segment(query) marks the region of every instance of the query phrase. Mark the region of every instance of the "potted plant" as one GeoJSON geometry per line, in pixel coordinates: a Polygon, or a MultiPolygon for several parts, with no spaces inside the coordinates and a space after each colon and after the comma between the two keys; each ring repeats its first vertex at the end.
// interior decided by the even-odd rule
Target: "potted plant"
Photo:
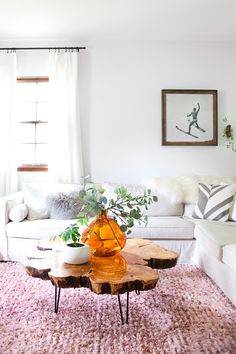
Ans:
{"type": "Polygon", "coordinates": [[[90,248],[85,244],[81,242],[81,235],[79,231],[79,228],[77,224],[71,224],[60,234],[60,238],[65,242],[62,252],[64,262],[71,264],[81,264],[85,263],[89,260],[91,253],[90,248]]]}

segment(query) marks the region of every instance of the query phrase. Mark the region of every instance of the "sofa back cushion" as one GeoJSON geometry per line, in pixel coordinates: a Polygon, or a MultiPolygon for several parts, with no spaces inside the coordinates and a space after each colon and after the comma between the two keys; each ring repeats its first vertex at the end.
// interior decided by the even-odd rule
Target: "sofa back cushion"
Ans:
{"type": "MultiPolygon", "coordinates": [[[[183,204],[171,201],[171,196],[170,199],[167,195],[163,194],[157,189],[151,188],[152,192],[151,194],[158,196],[158,202],[151,203],[148,207],[147,211],[144,206],[142,210],[144,215],[151,216],[181,216],[183,213],[183,204]]],[[[149,187],[144,185],[138,184],[123,185],[121,186],[125,187],[131,195],[142,195],[149,187]]],[[[102,187],[105,189],[104,196],[109,199],[116,199],[116,195],[114,190],[122,184],[107,183],[109,182],[103,183],[102,187]]]]}

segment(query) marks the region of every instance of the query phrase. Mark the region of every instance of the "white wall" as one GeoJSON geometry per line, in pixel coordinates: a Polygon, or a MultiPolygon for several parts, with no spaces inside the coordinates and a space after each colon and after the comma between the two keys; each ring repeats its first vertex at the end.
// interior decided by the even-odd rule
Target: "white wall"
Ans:
{"type": "MultiPolygon", "coordinates": [[[[107,180],[117,182],[139,182],[149,176],[190,174],[221,175],[236,175],[236,154],[225,148],[221,137],[223,128],[222,117],[227,116],[236,132],[236,106],[235,102],[236,92],[236,44],[179,42],[101,42],[86,43],[87,50],[81,51],[80,62],[80,100],[83,137],[83,149],[86,174],[90,174],[95,181],[107,180]],[[195,89],[218,89],[218,116],[219,146],[202,147],[174,146],[161,146],[161,92],[162,88],[195,89]]],[[[20,75],[24,75],[24,70],[29,74],[41,65],[41,69],[37,69],[42,75],[46,74],[45,54],[39,55],[40,59],[35,58],[36,52],[29,53],[23,52],[19,58],[20,75]],[[30,55],[34,55],[33,65],[30,59],[30,55]]]]}
{"type": "Polygon", "coordinates": [[[99,42],[88,45],[82,64],[83,69],[82,78],[81,102],[84,133],[84,140],[86,168],[87,172],[91,174],[95,180],[109,180],[121,182],[140,181],[148,176],[186,174],[215,174],[236,175],[236,154],[226,149],[222,144],[222,118],[226,115],[236,130],[236,106],[235,102],[236,94],[236,44],[218,44],[155,42],[99,42]],[[209,89],[218,89],[218,97],[219,146],[204,147],[200,146],[192,147],[161,146],[161,92],[162,88],[209,89]]]}

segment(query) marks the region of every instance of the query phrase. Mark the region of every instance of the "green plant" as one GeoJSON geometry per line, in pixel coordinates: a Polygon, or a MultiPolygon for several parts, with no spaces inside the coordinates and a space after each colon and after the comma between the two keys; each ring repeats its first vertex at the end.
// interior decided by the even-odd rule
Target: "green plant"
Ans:
{"type": "Polygon", "coordinates": [[[100,215],[102,212],[107,211],[116,222],[118,222],[122,231],[130,235],[135,220],[146,225],[148,220],[147,216],[143,214],[143,209],[147,211],[150,204],[158,201],[157,196],[151,196],[151,189],[144,190],[142,195],[135,196],[128,192],[126,188],[122,187],[118,187],[114,191],[115,198],[107,199],[104,195],[105,191],[102,187],[98,186],[89,180],[89,176],[82,178],[82,188],[78,195],[83,200],[83,205],[77,219],[77,223],[70,225],[58,236],[67,243],[71,242],[76,247],[78,246],[82,236],[80,232],[80,226],[87,226],[91,217],[100,215]]]}
{"type": "Polygon", "coordinates": [[[60,238],[67,243],[70,242],[76,246],[80,243],[81,235],[79,231],[79,226],[76,224],[71,224],[60,234],[60,238]]]}
{"type": "Polygon", "coordinates": [[[106,211],[110,214],[113,219],[118,222],[122,231],[130,235],[135,219],[140,223],[147,224],[147,216],[143,214],[143,209],[147,211],[150,204],[158,201],[157,196],[151,196],[151,189],[144,190],[142,195],[132,195],[125,187],[119,187],[114,190],[114,198],[108,199],[104,196],[105,189],[98,187],[93,183],[89,181],[89,177],[84,177],[82,180],[83,187],[79,194],[80,197],[83,201],[83,205],[81,210],[78,215],[78,224],[87,226],[91,215],[99,215],[101,212],[106,211]]]}
{"type": "Polygon", "coordinates": [[[230,124],[227,118],[225,117],[223,120],[223,121],[225,125],[223,131],[222,137],[226,139],[227,143],[226,146],[227,148],[231,148],[232,151],[236,152],[236,139],[234,135],[234,132],[231,125],[230,124]]]}

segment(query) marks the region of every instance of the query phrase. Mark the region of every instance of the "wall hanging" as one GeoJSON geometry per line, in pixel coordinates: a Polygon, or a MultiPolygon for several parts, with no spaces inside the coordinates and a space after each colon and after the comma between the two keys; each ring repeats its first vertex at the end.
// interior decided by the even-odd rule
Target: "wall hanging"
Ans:
{"type": "Polygon", "coordinates": [[[217,90],[202,90],[168,89],[162,89],[162,145],[217,145],[217,90]]]}

